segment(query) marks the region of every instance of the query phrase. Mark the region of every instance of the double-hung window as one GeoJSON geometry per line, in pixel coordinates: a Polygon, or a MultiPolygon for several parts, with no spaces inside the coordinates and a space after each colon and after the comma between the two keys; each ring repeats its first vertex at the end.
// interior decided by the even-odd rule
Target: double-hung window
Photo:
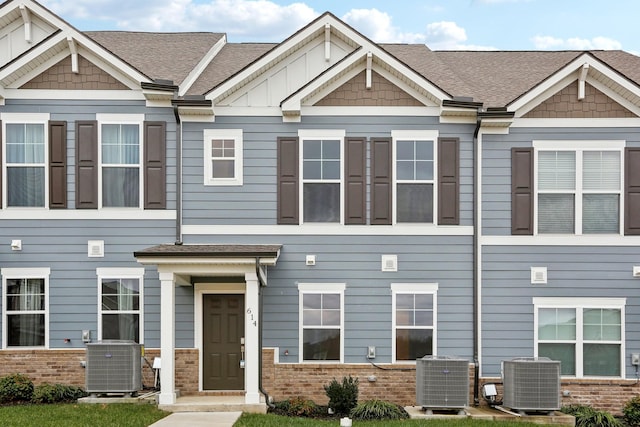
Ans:
{"type": "Polygon", "coordinates": [[[397,223],[433,223],[435,208],[435,167],[437,132],[425,131],[421,132],[401,131],[394,131],[392,134],[394,142],[395,184],[395,217],[397,223]]]}
{"type": "Polygon", "coordinates": [[[6,198],[5,207],[45,207],[47,199],[47,141],[46,120],[34,116],[33,121],[28,117],[26,121],[15,122],[5,119],[6,159],[6,198]]]}
{"type": "Polygon", "coordinates": [[[99,339],[108,340],[129,340],[142,343],[142,329],[143,281],[144,269],[138,268],[99,268],[97,272],[99,279],[99,339]]]}
{"type": "Polygon", "coordinates": [[[561,361],[561,375],[580,377],[621,377],[624,373],[623,355],[624,317],[625,299],[553,298],[534,298],[536,329],[536,356],[561,361]]]}
{"type": "Polygon", "coordinates": [[[3,268],[2,273],[3,278],[4,312],[3,327],[4,347],[46,347],[48,332],[48,283],[50,271],[48,268],[21,269],[15,268],[3,268]]]}
{"type": "Polygon", "coordinates": [[[122,208],[127,207],[141,207],[142,175],[142,116],[138,119],[123,117],[99,117],[100,126],[101,170],[102,207],[122,208]]]}
{"type": "Polygon", "coordinates": [[[345,284],[324,284],[299,284],[300,306],[300,352],[303,361],[343,361],[344,337],[343,329],[344,325],[343,313],[345,284]]]}
{"type": "Polygon", "coordinates": [[[243,134],[241,129],[206,129],[204,132],[204,185],[242,185],[243,181],[243,134]]]}
{"type": "Polygon", "coordinates": [[[539,234],[620,234],[623,142],[612,142],[556,143],[545,141],[533,143],[537,153],[537,230],[539,234]]]}
{"type": "Polygon", "coordinates": [[[300,130],[303,178],[302,183],[303,217],[304,222],[341,222],[342,178],[342,159],[344,131],[306,131],[300,130]]]}
{"type": "Polygon", "coordinates": [[[394,361],[414,361],[419,358],[429,355],[435,355],[436,329],[436,299],[438,285],[430,283],[412,283],[410,284],[392,284],[393,334],[393,345],[394,361]]]}

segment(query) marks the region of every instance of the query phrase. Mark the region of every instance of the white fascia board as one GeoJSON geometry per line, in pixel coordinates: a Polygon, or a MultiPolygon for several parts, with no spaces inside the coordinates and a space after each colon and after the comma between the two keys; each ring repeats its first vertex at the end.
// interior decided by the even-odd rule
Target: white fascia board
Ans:
{"type": "Polygon", "coordinates": [[[192,70],[182,82],[174,82],[180,85],[179,96],[184,96],[202,73],[225,45],[227,41],[225,34],[219,41],[207,52],[196,66],[192,70]]]}
{"type": "Polygon", "coordinates": [[[7,99],[48,99],[71,100],[84,100],[88,99],[97,100],[146,100],[141,91],[121,90],[61,90],[39,89],[6,89],[4,97],[7,99]]]}
{"type": "MultiPolygon", "coordinates": [[[[555,92],[573,81],[578,79],[580,71],[586,63],[591,70],[596,70],[606,76],[617,84],[640,97],[640,88],[591,55],[585,53],[581,55],[568,64],[539,85],[520,98],[508,105],[508,111],[516,111],[516,117],[521,117],[540,103],[533,103],[548,91],[553,91],[555,92]],[[531,105],[527,109],[527,104],[531,105]]],[[[586,80],[590,83],[594,80],[590,78],[591,72],[586,80]]]]}

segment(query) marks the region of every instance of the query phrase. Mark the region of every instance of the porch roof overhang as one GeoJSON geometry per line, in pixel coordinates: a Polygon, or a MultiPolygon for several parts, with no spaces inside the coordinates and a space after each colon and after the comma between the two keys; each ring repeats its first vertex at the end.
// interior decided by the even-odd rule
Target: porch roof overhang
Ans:
{"type": "Polygon", "coordinates": [[[227,263],[232,260],[246,260],[255,263],[258,258],[260,265],[275,265],[280,253],[282,245],[278,244],[183,244],[179,245],[173,244],[162,244],[138,251],[134,252],[134,255],[139,262],[145,264],[172,264],[195,263],[209,262],[214,263],[218,260],[223,263],[227,263]]]}

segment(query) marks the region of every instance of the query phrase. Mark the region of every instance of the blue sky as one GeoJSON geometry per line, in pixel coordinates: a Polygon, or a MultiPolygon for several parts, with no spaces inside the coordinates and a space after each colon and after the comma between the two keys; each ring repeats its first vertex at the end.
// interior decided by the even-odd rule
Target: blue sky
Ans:
{"type": "Polygon", "coordinates": [[[373,40],[379,42],[425,43],[433,50],[512,50],[621,49],[640,55],[640,2],[635,0],[511,0],[258,0],[40,0],[41,3],[81,30],[188,31],[226,32],[230,42],[246,42],[253,41],[280,42],[325,11],[330,11],[373,40]]]}

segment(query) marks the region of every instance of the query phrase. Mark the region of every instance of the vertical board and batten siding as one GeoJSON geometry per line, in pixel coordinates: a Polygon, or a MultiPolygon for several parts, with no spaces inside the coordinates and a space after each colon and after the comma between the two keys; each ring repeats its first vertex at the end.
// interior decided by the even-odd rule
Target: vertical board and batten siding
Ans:
{"type": "MultiPolygon", "coordinates": [[[[183,175],[184,193],[183,212],[185,225],[271,225],[277,223],[277,141],[279,137],[296,138],[300,129],[338,129],[346,131],[346,138],[356,137],[375,138],[391,138],[391,130],[438,130],[440,138],[460,138],[460,174],[459,178],[460,200],[460,225],[472,226],[473,181],[472,140],[473,126],[460,124],[440,124],[437,118],[426,117],[304,117],[300,123],[283,123],[281,117],[216,117],[215,123],[183,123],[183,175]],[[208,128],[223,129],[243,129],[243,186],[204,186],[203,130],[208,128]]],[[[366,182],[371,184],[371,142],[366,143],[366,182]]],[[[370,189],[366,188],[367,218],[371,218],[369,203],[371,199],[370,189]]]]}
{"type": "MultiPolygon", "coordinates": [[[[328,236],[314,235],[284,236],[224,236],[225,243],[278,243],[283,245],[277,266],[267,268],[268,284],[263,290],[264,347],[279,347],[281,363],[299,363],[299,283],[345,283],[345,363],[369,363],[365,357],[367,346],[376,345],[376,362],[387,363],[391,361],[392,336],[392,302],[391,283],[437,283],[438,354],[472,358],[472,237],[434,236],[328,236]],[[398,254],[398,272],[381,272],[381,254],[398,254]],[[306,254],[316,254],[316,266],[305,266],[306,254]],[[286,349],[290,355],[283,355],[286,349]]],[[[186,237],[186,243],[214,241],[216,237],[195,235],[186,237]]]]}
{"type": "Polygon", "coordinates": [[[640,352],[640,296],[638,292],[640,281],[632,277],[632,266],[637,265],[640,258],[640,247],[627,246],[623,247],[607,246],[598,247],[534,246],[483,246],[482,311],[482,376],[500,376],[500,361],[520,357],[532,357],[534,353],[534,310],[532,297],[591,298],[626,298],[625,315],[625,359],[627,378],[635,378],[634,368],[630,366],[630,353],[640,352]],[[547,266],[548,284],[531,284],[531,266],[547,266]]]}
{"type": "MultiPolygon", "coordinates": [[[[95,269],[103,267],[126,268],[141,268],[133,256],[134,251],[175,240],[175,220],[149,220],[144,218],[144,212],[132,211],[131,219],[113,220],[41,220],[19,219],[4,220],[0,232],[0,240],[8,242],[14,239],[22,240],[23,251],[11,251],[10,245],[0,245],[1,268],[50,268],[49,287],[49,345],[51,349],[84,348],[80,338],[82,329],[90,329],[93,341],[97,339],[98,305],[98,279],[95,269]],[[88,258],[88,240],[104,240],[105,256],[101,258],[88,258]],[[72,339],[70,344],[63,343],[66,337],[72,339]]],[[[145,121],[166,122],[166,139],[167,209],[175,209],[176,194],[175,163],[176,153],[175,140],[176,124],[171,108],[146,108],[144,101],[128,101],[8,100],[2,108],[2,113],[50,113],[50,125],[56,126],[50,133],[50,154],[53,180],[61,179],[59,172],[66,166],[66,199],[62,200],[57,193],[51,200],[58,208],[56,214],[69,210],[76,212],[76,122],[96,120],[95,114],[145,114],[145,121]],[[66,133],[66,150],[64,154],[58,151],[62,144],[58,137],[66,133]],[[66,208],[58,205],[66,201],[66,208]]],[[[145,267],[144,296],[145,345],[150,348],[160,346],[160,286],[157,270],[153,267],[145,267]]],[[[176,307],[183,317],[178,317],[176,328],[179,332],[177,343],[179,347],[193,348],[193,331],[192,322],[193,300],[192,291],[178,288],[176,292],[176,307]]]]}
{"type": "Polygon", "coordinates": [[[483,134],[482,139],[482,234],[486,236],[502,236],[511,235],[511,214],[512,210],[511,197],[511,175],[512,149],[532,147],[532,140],[558,140],[577,141],[600,140],[625,140],[627,147],[640,147],[640,134],[632,128],[612,128],[608,129],[594,128],[585,129],[575,128],[558,129],[554,128],[513,128],[508,135],[497,135],[483,134]]]}

